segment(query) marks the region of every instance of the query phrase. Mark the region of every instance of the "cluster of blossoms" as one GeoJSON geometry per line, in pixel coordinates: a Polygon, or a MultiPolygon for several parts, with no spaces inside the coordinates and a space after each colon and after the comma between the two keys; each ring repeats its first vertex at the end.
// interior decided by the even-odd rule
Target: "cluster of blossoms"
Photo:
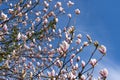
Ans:
{"type": "MultiPolygon", "coordinates": [[[[74,14],[70,13],[67,12],[67,9],[71,9],[71,7],[73,7],[75,3],[72,1],[68,0],[66,4],[57,0],[42,0],[44,1],[38,0],[15,0],[17,1],[11,0],[0,0],[0,7],[4,7],[0,11],[0,78],[3,79],[27,80],[38,80],[36,79],[43,80],[67,80],[65,79],[72,80],[78,79],[81,80],[92,80],[94,75],[94,69],[97,65],[100,60],[105,56],[106,52],[106,48],[104,45],[100,45],[97,41],[93,41],[91,37],[87,34],[85,37],[81,34],[75,35],[75,28],[76,27],[71,24],[70,24],[72,17],[72,16],[81,14],[80,13],[80,9],[76,8],[77,9],[73,10],[74,14]],[[82,56],[83,53],[84,55],[84,48],[91,47],[95,48],[93,52],[89,52],[92,54],[85,54],[89,56],[82,56]],[[64,21],[60,21],[65,15],[65,22],[68,20],[68,22],[64,24],[64,21]],[[95,59],[94,54],[96,54],[100,55],[100,57],[95,59]],[[96,53],[97,49],[102,54],[100,54],[96,53]],[[63,5],[65,5],[68,7],[63,8],[63,5]],[[82,42],[84,37],[86,41],[82,42]]],[[[107,78],[108,72],[106,68],[100,71],[100,78],[98,79],[102,79],[104,80],[107,78]]]]}

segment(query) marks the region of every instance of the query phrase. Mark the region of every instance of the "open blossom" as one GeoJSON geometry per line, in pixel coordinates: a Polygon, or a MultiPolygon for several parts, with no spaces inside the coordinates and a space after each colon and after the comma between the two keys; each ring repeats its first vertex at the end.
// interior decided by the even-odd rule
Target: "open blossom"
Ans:
{"type": "Polygon", "coordinates": [[[61,45],[60,43],[60,49],[64,52],[66,52],[68,49],[70,45],[65,41],[63,41],[61,45]]]}
{"type": "Polygon", "coordinates": [[[96,65],[97,61],[96,59],[92,59],[91,58],[90,63],[93,67],[96,65]]]}
{"type": "Polygon", "coordinates": [[[98,49],[102,54],[106,54],[106,47],[103,45],[101,45],[98,49]]]}
{"type": "Polygon", "coordinates": [[[74,5],[74,2],[70,1],[68,1],[67,6],[69,7],[74,5]]]}
{"type": "Polygon", "coordinates": [[[76,74],[75,76],[71,71],[68,75],[68,78],[70,78],[70,80],[74,80],[76,78],[76,74]]]}
{"type": "Polygon", "coordinates": [[[108,76],[108,70],[105,68],[100,71],[100,75],[105,78],[108,76]]]}
{"type": "Polygon", "coordinates": [[[60,67],[62,66],[62,62],[59,60],[57,60],[56,63],[57,66],[60,67]]]}
{"type": "Polygon", "coordinates": [[[1,18],[4,20],[8,19],[7,18],[7,15],[6,14],[2,12],[1,14],[1,18]]]}

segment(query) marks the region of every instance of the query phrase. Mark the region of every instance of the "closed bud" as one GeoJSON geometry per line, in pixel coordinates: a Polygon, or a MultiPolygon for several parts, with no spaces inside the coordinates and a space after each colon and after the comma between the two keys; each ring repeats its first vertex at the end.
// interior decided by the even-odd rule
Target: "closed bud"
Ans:
{"type": "Polygon", "coordinates": [[[104,55],[105,55],[107,50],[105,46],[104,45],[100,45],[102,46],[99,46],[98,50],[104,55]]]}
{"type": "Polygon", "coordinates": [[[75,9],[75,12],[78,16],[80,14],[80,10],[79,9],[75,9]]]}
{"type": "Polygon", "coordinates": [[[84,63],[86,62],[82,60],[81,62],[81,66],[84,67],[86,63],[84,63]]]}

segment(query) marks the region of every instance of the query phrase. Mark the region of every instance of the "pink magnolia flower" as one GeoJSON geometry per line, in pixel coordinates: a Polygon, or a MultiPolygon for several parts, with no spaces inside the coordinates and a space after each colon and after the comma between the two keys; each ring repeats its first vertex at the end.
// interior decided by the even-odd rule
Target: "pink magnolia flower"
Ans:
{"type": "Polygon", "coordinates": [[[38,16],[35,20],[37,21],[35,22],[39,22],[40,20],[40,18],[38,16]]]}
{"type": "Polygon", "coordinates": [[[58,18],[55,18],[55,22],[58,22],[58,18]]]}
{"type": "Polygon", "coordinates": [[[14,13],[14,10],[13,9],[9,9],[9,13],[12,14],[14,13]]]}
{"type": "Polygon", "coordinates": [[[17,40],[20,40],[21,36],[20,31],[17,36],[17,40]]]}
{"type": "Polygon", "coordinates": [[[106,48],[104,45],[101,45],[98,49],[102,54],[106,54],[107,49],[106,48]]]}
{"type": "Polygon", "coordinates": [[[62,12],[64,11],[64,8],[63,7],[59,7],[59,11],[62,12]]]}
{"type": "Polygon", "coordinates": [[[57,2],[56,6],[57,4],[57,7],[61,7],[62,5],[62,3],[61,2],[57,2]]]}
{"type": "Polygon", "coordinates": [[[8,19],[7,18],[7,15],[6,14],[2,12],[1,14],[1,18],[4,20],[8,19]]]}
{"type": "Polygon", "coordinates": [[[108,70],[105,68],[100,71],[100,75],[105,78],[108,76],[108,70]]]}
{"type": "Polygon", "coordinates": [[[42,13],[39,11],[34,14],[37,16],[38,16],[42,13]]]}
{"type": "Polygon", "coordinates": [[[80,79],[81,80],[86,80],[86,79],[85,75],[82,75],[80,79]]]}
{"type": "Polygon", "coordinates": [[[33,72],[30,72],[30,78],[34,77],[33,76],[33,72]]]}
{"type": "Polygon", "coordinates": [[[79,34],[78,33],[77,38],[81,39],[83,37],[81,36],[83,35],[79,34]]]}
{"type": "Polygon", "coordinates": [[[77,57],[77,62],[80,61],[80,56],[77,57]]]}
{"type": "Polygon", "coordinates": [[[82,60],[81,62],[81,66],[84,67],[86,63],[84,63],[86,62],[82,60]]]}
{"type": "Polygon", "coordinates": [[[70,64],[73,64],[73,59],[70,59],[70,64]]]}
{"type": "Polygon", "coordinates": [[[71,59],[75,57],[77,55],[73,54],[71,55],[71,59]]]}
{"type": "Polygon", "coordinates": [[[66,15],[70,18],[73,16],[70,14],[66,15]]]}
{"type": "Polygon", "coordinates": [[[62,52],[66,52],[68,49],[70,45],[65,41],[63,41],[61,45],[60,43],[60,49],[64,51],[62,52]]]}
{"type": "Polygon", "coordinates": [[[55,71],[54,68],[51,72],[51,76],[54,76],[55,75],[55,71]]]}
{"type": "Polygon", "coordinates": [[[92,59],[91,58],[90,63],[93,67],[96,65],[97,61],[96,59],[92,59]]]}
{"type": "Polygon", "coordinates": [[[56,65],[60,68],[62,66],[62,62],[59,60],[57,60],[56,65]]]}
{"type": "Polygon", "coordinates": [[[45,8],[46,7],[48,7],[50,5],[46,2],[48,1],[44,1],[45,8]]]}
{"type": "Polygon", "coordinates": [[[75,12],[78,16],[80,14],[80,10],[79,9],[75,9],[75,12]]]}
{"type": "Polygon", "coordinates": [[[69,7],[74,5],[74,2],[70,1],[68,1],[67,6],[69,7]]]}
{"type": "Polygon", "coordinates": [[[43,22],[45,24],[49,23],[48,22],[48,19],[46,17],[43,22]]]}
{"type": "Polygon", "coordinates": [[[71,71],[68,75],[68,78],[70,78],[70,80],[74,80],[76,78],[76,74],[75,76],[71,71]]]}
{"type": "Polygon", "coordinates": [[[48,71],[47,70],[47,74],[50,78],[51,75],[52,74],[48,71]]]}
{"type": "Polygon", "coordinates": [[[79,66],[78,67],[78,63],[76,63],[75,66],[75,70],[77,70],[79,66]]]}
{"type": "Polygon", "coordinates": [[[6,33],[8,30],[8,28],[6,24],[4,24],[3,29],[6,33]]]}
{"type": "Polygon", "coordinates": [[[81,39],[77,39],[76,42],[78,44],[82,43],[81,42],[81,39]]]}
{"type": "Polygon", "coordinates": [[[40,63],[38,62],[35,64],[38,66],[40,66],[40,63]]]}
{"type": "Polygon", "coordinates": [[[83,44],[84,46],[88,46],[90,44],[88,42],[84,42],[83,44]]]}
{"type": "Polygon", "coordinates": [[[26,35],[22,34],[21,33],[21,37],[23,41],[26,41],[28,37],[26,35]]]}

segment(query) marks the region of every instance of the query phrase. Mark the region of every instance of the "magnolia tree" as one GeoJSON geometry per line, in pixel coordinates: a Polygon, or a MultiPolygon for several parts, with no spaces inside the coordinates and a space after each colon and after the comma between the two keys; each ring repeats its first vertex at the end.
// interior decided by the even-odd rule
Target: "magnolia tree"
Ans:
{"type": "MultiPolygon", "coordinates": [[[[99,61],[105,56],[106,52],[106,48],[105,46],[98,43],[98,41],[94,40],[87,34],[76,34],[75,30],[76,30],[72,23],[72,17],[77,16],[79,16],[80,12],[80,10],[72,6],[75,4],[73,1],[63,1],[61,2],[57,0],[4,0],[0,0],[0,78],[4,80],[4,79],[19,80],[93,80],[94,78],[94,72],[97,73],[93,70],[97,67],[99,61]],[[71,13],[68,12],[69,9],[71,13]]],[[[100,71],[98,75],[99,76],[97,80],[106,80],[108,73],[107,69],[105,68],[101,70],[100,71]]]]}

